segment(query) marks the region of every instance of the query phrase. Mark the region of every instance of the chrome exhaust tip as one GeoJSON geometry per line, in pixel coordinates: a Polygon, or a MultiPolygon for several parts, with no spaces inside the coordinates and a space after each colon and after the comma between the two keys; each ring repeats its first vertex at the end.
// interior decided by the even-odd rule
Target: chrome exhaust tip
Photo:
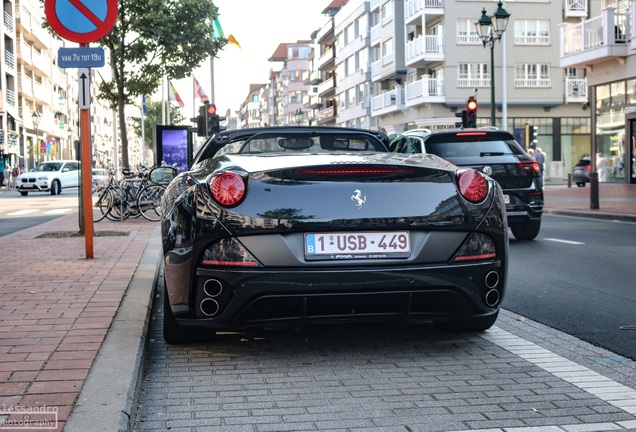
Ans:
{"type": "Polygon", "coordinates": [[[484,281],[486,286],[491,289],[495,288],[498,284],[500,279],[499,274],[495,271],[490,271],[485,277],[484,281]]]}
{"type": "Polygon", "coordinates": [[[206,316],[210,317],[214,316],[218,313],[220,308],[218,303],[215,299],[207,298],[201,301],[200,305],[200,309],[202,313],[206,316]]]}
{"type": "Polygon", "coordinates": [[[495,289],[491,289],[486,295],[485,297],[485,301],[488,306],[492,307],[496,306],[499,302],[500,298],[499,292],[495,289]]]}
{"type": "Polygon", "coordinates": [[[213,298],[218,297],[221,293],[223,289],[221,282],[215,279],[208,279],[204,284],[203,289],[206,295],[213,298]]]}

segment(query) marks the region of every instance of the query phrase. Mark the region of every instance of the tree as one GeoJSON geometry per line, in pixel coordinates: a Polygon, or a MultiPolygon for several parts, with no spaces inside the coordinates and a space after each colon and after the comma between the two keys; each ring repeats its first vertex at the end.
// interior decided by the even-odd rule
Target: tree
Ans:
{"type": "MultiPolygon", "coordinates": [[[[153,149],[153,138],[152,133],[154,125],[162,124],[162,102],[147,100],[147,113],[144,117],[144,125],[145,129],[144,134],[144,144],[146,148],[153,149]]],[[[170,120],[171,124],[192,126],[181,113],[180,109],[176,106],[172,104],[168,104],[169,106],[170,120]]],[[[133,128],[138,136],[141,137],[141,117],[136,117],[132,116],[134,123],[133,128]]]]}
{"type": "Polygon", "coordinates": [[[217,16],[218,10],[210,0],[119,0],[119,13],[117,22],[112,31],[97,43],[110,51],[110,61],[113,75],[112,80],[103,80],[99,85],[99,97],[109,102],[111,109],[118,109],[123,166],[129,169],[127,135],[125,125],[125,107],[144,95],[150,95],[159,87],[165,77],[175,80],[185,78],[207,58],[214,57],[228,42],[225,38],[214,38],[213,31],[212,18],[217,16]]]}

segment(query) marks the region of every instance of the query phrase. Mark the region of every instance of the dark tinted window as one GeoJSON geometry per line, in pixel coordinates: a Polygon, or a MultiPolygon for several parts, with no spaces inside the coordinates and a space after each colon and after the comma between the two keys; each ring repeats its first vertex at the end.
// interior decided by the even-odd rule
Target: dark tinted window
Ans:
{"type": "Polygon", "coordinates": [[[437,155],[443,158],[462,157],[475,157],[491,155],[499,155],[522,154],[524,150],[512,139],[506,139],[510,137],[503,134],[463,133],[457,134],[448,134],[432,135],[425,142],[426,152],[437,155]]]}

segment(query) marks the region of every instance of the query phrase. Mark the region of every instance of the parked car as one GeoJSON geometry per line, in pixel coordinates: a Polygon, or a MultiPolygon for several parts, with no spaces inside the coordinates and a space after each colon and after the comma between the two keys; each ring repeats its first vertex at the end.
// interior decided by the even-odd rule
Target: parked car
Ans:
{"type": "Polygon", "coordinates": [[[476,129],[424,130],[420,129],[408,131],[393,138],[390,144],[390,150],[399,153],[423,153],[436,155],[460,167],[475,169],[496,180],[501,186],[503,190],[509,227],[517,240],[533,240],[539,234],[544,206],[543,183],[539,164],[527,154],[510,133],[492,128],[478,128],[476,129]]]}
{"type": "Polygon", "coordinates": [[[475,170],[458,167],[434,155],[403,155],[387,152],[388,137],[383,133],[351,128],[293,126],[223,131],[212,136],[197,153],[191,167],[173,180],[164,192],[161,227],[164,263],[164,338],[169,344],[210,338],[217,330],[238,330],[251,327],[298,326],[327,322],[403,320],[409,322],[433,321],[440,329],[451,331],[480,331],[491,327],[497,318],[506,283],[508,259],[508,235],[503,192],[497,182],[475,170]]]}
{"type": "Polygon", "coordinates": [[[589,156],[583,156],[579,161],[573,168],[572,173],[572,178],[574,183],[579,187],[585,187],[586,183],[590,183],[591,159],[589,156]]]}
{"type": "Polygon", "coordinates": [[[92,171],[92,175],[93,191],[99,190],[101,188],[105,186],[108,181],[109,175],[107,169],[94,168],[92,171]]]}
{"type": "Polygon", "coordinates": [[[27,196],[29,192],[50,192],[51,195],[59,195],[64,189],[71,188],[77,188],[79,185],[79,162],[75,160],[54,160],[40,163],[34,170],[22,174],[18,177],[17,184],[17,189],[22,196],[27,196]]]}

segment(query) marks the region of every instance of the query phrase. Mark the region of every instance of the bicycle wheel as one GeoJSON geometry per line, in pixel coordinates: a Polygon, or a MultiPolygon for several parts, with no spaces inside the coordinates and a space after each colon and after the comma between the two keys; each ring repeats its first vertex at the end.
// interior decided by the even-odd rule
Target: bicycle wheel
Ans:
{"type": "Polygon", "coordinates": [[[137,207],[143,217],[150,221],[159,221],[161,217],[161,201],[165,187],[160,185],[151,185],[144,188],[139,194],[137,203],[137,207]]]}
{"type": "Polygon", "coordinates": [[[105,188],[100,194],[98,199],[93,207],[99,208],[100,211],[96,217],[94,215],[94,222],[98,222],[104,219],[109,213],[113,204],[113,195],[111,191],[105,188]]]}
{"type": "Polygon", "coordinates": [[[130,212],[128,208],[127,202],[117,193],[112,193],[113,200],[112,205],[110,210],[106,216],[109,220],[116,221],[122,221],[130,216],[130,212]]]}

